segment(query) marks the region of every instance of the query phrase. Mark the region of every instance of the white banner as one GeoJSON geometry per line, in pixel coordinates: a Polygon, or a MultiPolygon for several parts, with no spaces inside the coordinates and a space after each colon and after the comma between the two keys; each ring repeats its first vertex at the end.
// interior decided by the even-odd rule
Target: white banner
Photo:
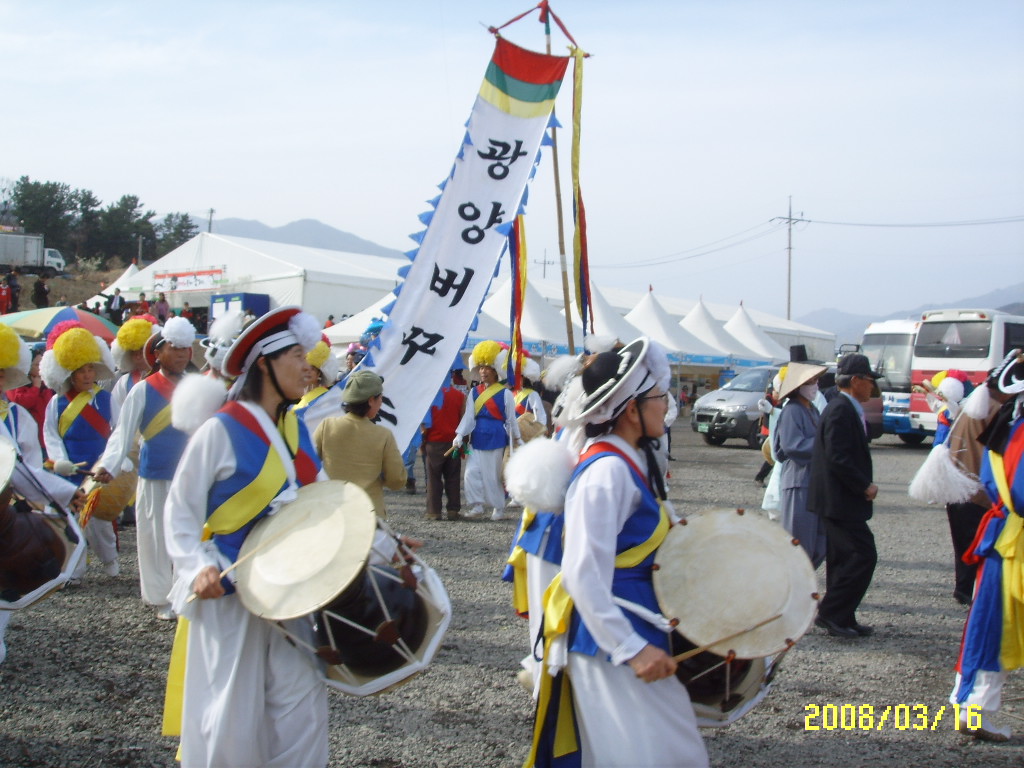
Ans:
{"type": "Polygon", "coordinates": [[[412,236],[422,244],[410,254],[414,261],[399,272],[406,274],[385,324],[363,364],[383,376],[385,401],[380,422],[392,429],[401,448],[407,446],[447,377],[483,300],[539,156],[539,150],[568,59],[529,52],[499,38],[482,87],[471,114],[464,142],[432,212],[420,217],[429,226],[424,234],[412,236]]]}

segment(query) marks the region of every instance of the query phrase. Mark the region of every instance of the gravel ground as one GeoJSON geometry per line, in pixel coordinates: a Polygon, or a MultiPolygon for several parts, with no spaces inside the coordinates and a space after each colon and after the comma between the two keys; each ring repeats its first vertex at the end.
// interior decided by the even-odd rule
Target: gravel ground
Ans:
{"type": "MultiPolygon", "coordinates": [[[[1022,737],[999,746],[976,742],[956,733],[947,700],[965,611],[952,600],[952,555],[944,512],[919,507],[906,496],[906,484],[926,454],[886,436],[873,447],[879,494],[873,525],[880,561],[859,618],[877,629],[873,637],[854,642],[834,639],[813,628],[786,658],[770,694],[758,708],[730,728],[704,732],[713,766],[1023,766],[1022,737]],[[810,706],[874,707],[875,722],[871,730],[832,728],[832,721],[813,717],[806,729],[810,706]],[[928,730],[901,729],[895,714],[912,712],[911,724],[919,727],[919,712],[902,707],[927,706],[928,730]],[[881,728],[877,723],[887,706],[894,708],[881,728]]],[[[517,522],[436,522],[423,520],[424,496],[389,495],[390,520],[400,531],[427,539],[424,557],[441,574],[453,602],[453,619],[441,651],[430,669],[404,686],[383,696],[358,699],[331,693],[331,766],[520,766],[530,738],[533,706],[514,678],[527,644],[526,625],[510,611],[510,588],[497,578],[517,522]]],[[[173,630],[139,601],[133,528],[121,533],[123,575],[108,579],[93,562],[86,581],[13,616],[8,633],[8,659],[0,668],[0,766],[172,766],[176,742],[159,735],[165,672],[173,630]]],[[[738,441],[711,448],[681,424],[674,434],[671,497],[683,513],[723,507],[759,508],[761,491],[751,482],[761,456],[738,441]]],[[[1021,697],[1020,676],[1010,678],[1005,698],[1021,697]]],[[[1006,713],[1024,715],[1020,701],[1007,701],[1006,713]]]]}

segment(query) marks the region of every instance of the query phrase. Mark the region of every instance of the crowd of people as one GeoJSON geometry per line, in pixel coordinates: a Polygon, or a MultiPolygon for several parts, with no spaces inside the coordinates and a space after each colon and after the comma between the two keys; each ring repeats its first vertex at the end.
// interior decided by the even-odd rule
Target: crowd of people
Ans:
{"type": "MultiPolygon", "coordinates": [[[[536,717],[527,765],[701,766],[708,760],[687,689],[680,681],[652,584],[655,552],[679,517],[666,498],[667,429],[678,411],[667,353],[647,338],[554,362],[544,371],[526,356],[510,361],[508,347],[490,340],[476,345],[467,364],[453,363],[410,447],[399,446],[392,431],[375,422],[386,396],[386,382],[363,361],[367,345],[352,344],[342,372],[317,320],[297,307],[277,308],[259,317],[228,314],[210,327],[202,360],[193,360],[197,331],[189,318],[171,312],[162,293],[151,305],[141,296],[131,309],[116,290],[106,306],[119,328],[111,347],[75,322],[62,323],[33,348],[0,324],[0,402],[5,436],[21,458],[9,484],[28,500],[80,510],[89,503],[76,481],[88,472],[101,489],[123,475],[137,474],[136,493],[121,522],[135,517],[141,597],[158,621],[177,620],[164,730],[179,737],[183,766],[327,765],[327,697],[319,660],[303,647],[313,628],[307,616],[287,621],[290,637],[244,608],[232,572],[252,528],[290,503],[301,487],[332,478],[362,487],[376,516],[387,518],[384,488],[411,490],[412,465],[421,454],[426,478],[424,516],[431,520],[495,520],[522,514],[506,569],[517,611],[531,620],[520,680],[536,699],[536,717]]],[[[979,738],[1005,740],[1009,731],[995,721],[1006,673],[1024,660],[1021,581],[1024,366],[1019,350],[987,379],[985,404],[950,410],[949,433],[929,458],[931,496],[946,496],[957,566],[954,596],[970,606],[952,701],[982,710],[981,723],[964,721],[979,738]]],[[[826,366],[793,361],[775,378],[768,444],[770,487],[783,525],[827,578],[815,622],[833,637],[854,642],[873,633],[856,615],[878,560],[869,523],[877,494],[863,409],[878,377],[862,354],[848,354],[837,363],[834,390],[820,389],[826,366]]],[[[108,579],[120,576],[115,523],[91,517],[85,527],[89,547],[108,579]]],[[[8,613],[0,610],[0,662],[6,650],[2,635],[8,613]]],[[[399,553],[382,541],[374,552],[399,553]]],[[[72,581],[85,577],[84,558],[72,581]]]]}

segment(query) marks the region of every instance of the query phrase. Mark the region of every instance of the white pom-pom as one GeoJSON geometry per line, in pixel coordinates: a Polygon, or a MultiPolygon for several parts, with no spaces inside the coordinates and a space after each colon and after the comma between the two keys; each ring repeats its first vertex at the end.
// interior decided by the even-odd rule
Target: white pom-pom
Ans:
{"type": "Polygon", "coordinates": [[[193,343],[196,336],[195,327],[185,318],[176,316],[168,319],[163,328],[162,335],[165,340],[174,346],[179,348],[190,347],[193,343]]]}
{"type": "Polygon", "coordinates": [[[299,312],[291,317],[288,324],[289,330],[295,334],[300,344],[307,353],[321,340],[322,334],[322,329],[318,320],[311,314],[304,312],[299,312]]]}
{"type": "Polygon", "coordinates": [[[671,368],[666,349],[659,343],[651,339],[649,343],[649,348],[643,361],[655,380],[659,388],[664,392],[668,392],[671,384],[671,368]]]}
{"type": "Polygon", "coordinates": [[[97,380],[108,380],[113,378],[116,370],[116,366],[109,346],[100,336],[93,336],[100,351],[100,365],[105,366],[107,371],[97,370],[97,380]]]}
{"type": "Polygon", "coordinates": [[[947,444],[943,443],[933,448],[911,482],[908,491],[912,498],[930,504],[955,504],[968,502],[982,487],[977,478],[966,474],[959,469],[953,461],[947,444]]]}
{"type": "Polygon", "coordinates": [[[565,495],[576,461],[576,456],[561,443],[545,438],[536,438],[512,454],[504,471],[507,491],[522,505],[538,511],[559,512],[563,509],[565,495]]]}
{"type": "Polygon", "coordinates": [[[171,404],[171,421],[173,427],[191,435],[206,421],[216,413],[226,400],[227,392],[223,380],[199,374],[188,374],[178,383],[173,394],[171,404]]]}
{"type": "Polygon", "coordinates": [[[590,353],[595,354],[610,351],[619,341],[617,336],[605,334],[593,334],[585,338],[585,344],[586,348],[590,353]]]}
{"type": "Polygon", "coordinates": [[[54,461],[53,469],[54,473],[65,477],[73,475],[77,473],[78,467],[73,463],[66,459],[58,459],[54,461]]]}
{"type": "Polygon", "coordinates": [[[46,386],[61,395],[64,390],[64,385],[70,373],[57,362],[56,356],[51,348],[45,352],[40,362],[40,374],[46,386]]]}
{"type": "Polygon", "coordinates": [[[208,336],[209,337],[220,342],[227,342],[228,344],[238,336],[242,328],[244,315],[241,310],[237,308],[223,314],[215,320],[209,327],[208,336]]]}
{"type": "Polygon", "coordinates": [[[582,366],[578,357],[569,355],[562,355],[551,361],[542,375],[542,380],[546,388],[552,391],[560,392],[565,386],[570,378],[578,374],[582,366]]]}
{"type": "Polygon", "coordinates": [[[963,403],[963,411],[966,416],[974,419],[983,420],[988,417],[991,407],[991,400],[988,386],[984,383],[978,385],[963,403]]]}

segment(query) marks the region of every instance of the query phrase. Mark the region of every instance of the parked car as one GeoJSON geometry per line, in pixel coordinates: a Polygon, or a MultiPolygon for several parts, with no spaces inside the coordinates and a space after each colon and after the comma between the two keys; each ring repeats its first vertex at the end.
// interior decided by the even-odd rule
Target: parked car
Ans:
{"type": "Polygon", "coordinates": [[[721,445],[728,438],[745,439],[750,447],[759,448],[762,441],[759,424],[761,414],[757,406],[758,401],[763,398],[772,379],[781,369],[777,366],[758,366],[744,371],[726,383],[723,387],[703,395],[694,402],[691,417],[692,430],[702,434],[705,442],[711,445],[721,445]]]}

